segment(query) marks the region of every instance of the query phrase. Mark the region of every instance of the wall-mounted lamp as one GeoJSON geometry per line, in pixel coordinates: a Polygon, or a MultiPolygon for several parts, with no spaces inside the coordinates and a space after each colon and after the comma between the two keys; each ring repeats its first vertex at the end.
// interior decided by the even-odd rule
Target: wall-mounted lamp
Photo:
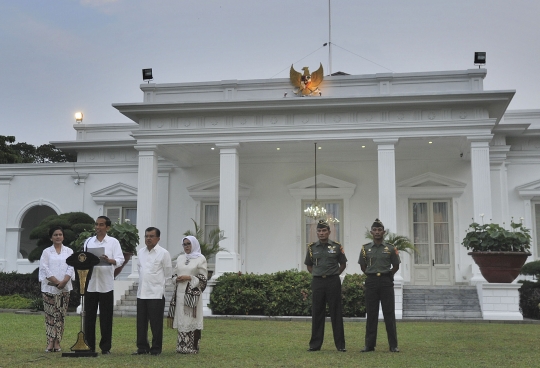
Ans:
{"type": "Polygon", "coordinates": [[[481,65],[485,65],[486,63],[486,52],[475,52],[474,60],[474,64],[477,65],[479,65],[479,69],[481,65]]]}
{"type": "Polygon", "coordinates": [[[153,80],[152,69],[153,68],[148,68],[146,69],[142,69],[143,82],[144,81],[148,81],[148,84],[150,80],[153,80]]]}
{"type": "Polygon", "coordinates": [[[76,112],[75,115],[75,119],[78,124],[82,123],[83,119],[83,113],[81,112],[76,112]]]}

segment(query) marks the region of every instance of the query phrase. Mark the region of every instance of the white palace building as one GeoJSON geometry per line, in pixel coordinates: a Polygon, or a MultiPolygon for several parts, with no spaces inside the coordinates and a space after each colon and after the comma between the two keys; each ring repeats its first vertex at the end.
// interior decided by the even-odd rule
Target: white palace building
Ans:
{"type": "Polygon", "coordinates": [[[112,104],[133,123],[89,125],[75,123],[76,140],[51,143],[60,149],[77,153],[77,163],[0,165],[0,271],[32,272],[38,265],[25,259],[35,245],[28,238],[29,231],[48,215],[82,210],[94,218],[104,213],[113,219],[130,219],[141,230],[154,225],[162,230],[161,243],[174,256],[180,254],[182,233],[193,228],[192,218],[207,230],[219,225],[227,238],[220,244],[229,251],[218,253],[212,265],[215,277],[225,272],[264,273],[303,268],[307,241],[311,241],[313,224],[302,211],[313,202],[316,180],[318,201],[325,205],[330,217],[339,221],[333,225],[332,238],[342,243],[349,261],[345,273],[361,273],[357,260],[368,228],[377,216],[393,232],[410,237],[420,252],[412,256],[402,252],[402,265],[396,280],[399,285],[475,285],[485,281],[461,241],[471,220],[509,224],[512,217],[533,231],[532,261],[540,258],[540,110],[507,110],[515,90],[483,90],[486,68],[455,71],[326,76],[320,87],[323,96],[297,97],[289,78],[188,83],[141,84],[142,102],[112,104]],[[317,176],[314,170],[314,142],[317,146],[317,176]]]}

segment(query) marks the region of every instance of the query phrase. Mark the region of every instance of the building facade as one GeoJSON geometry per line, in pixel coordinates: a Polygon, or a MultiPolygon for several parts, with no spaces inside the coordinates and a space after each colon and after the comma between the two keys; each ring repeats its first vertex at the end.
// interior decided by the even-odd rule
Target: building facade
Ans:
{"type": "Polygon", "coordinates": [[[317,181],[317,196],[333,221],[331,237],[342,243],[349,260],[346,273],[361,273],[357,262],[367,229],[377,216],[391,231],[411,238],[420,252],[401,255],[403,263],[398,278],[411,285],[469,285],[483,280],[461,241],[471,221],[507,224],[521,219],[533,234],[532,261],[539,258],[540,204],[540,110],[507,111],[515,91],[486,91],[483,87],[486,69],[456,71],[327,76],[321,85],[322,97],[295,97],[289,79],[280,79],[169,84],[142,84],[143,102],[112,105],[134,123],[97,125],[75,124],[76,140],[52,143],[60,149],[77,152],[77,163],[0,165],[0,270],[30,272],[37,267],[25,258],[34,245],[28,239],[28,232],[49,214],[82,211],[94,217],[105,214],[114,219],[130,219],[141,230],[154,225],[162,230],[161,244],[174,256],[180,253],[182,233],[193,228],[192,218],[207,231],[219,225],[226,238],[220,245],[228,250],[219,253],[212,262],[216,277],[225,272],[267,273],[291,269],[304,269],[306,243],[314,238],[313,222],[303,215],[303,210],[313,202],[317,181]],[[317,148],[317,173],[315,177],[314,142],[317,148]]]}

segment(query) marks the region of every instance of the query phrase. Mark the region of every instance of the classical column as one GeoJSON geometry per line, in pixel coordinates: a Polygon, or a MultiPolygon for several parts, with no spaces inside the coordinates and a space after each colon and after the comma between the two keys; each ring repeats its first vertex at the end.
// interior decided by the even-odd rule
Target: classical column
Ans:
{"type": "Polygon", "coordinates": [[[397,218],[396,214],[397,210],[396,189],[395,168],[395,145],[398,141],[398,139],[374,139],[374,141],[378,146],[378,179],[379,213],[379,218],[387,228],[393,232],[397,232],[397,218]]]}
{"type": "Polygon", "coordinates": [[[491,192],[490,159],[489,152],[489,142],[492,137],[475,138],[469,138],[471,149],[471,164],[473,199],[473,217],[475,221],[479,223],[491,221],[493,217],[492,213],[491,192]]]}
{"type": "MultiPolygon", "coordinates": [[[[377,145],[378,153],[378,179],[379,213],[379,218],[385,226],[385,228],[395,233],[397,232],[397,205],[396,190],[395,167],[395,145],[399,139],[373,139],[377,145]]],[[[403,281],[402,272],[403,264],[401,264],[399,270],[394,276],[395,308],[396,319],[402,319],[403,311],[403,281]]],[[[379,318],[382,318],[382,308],[379,314],[379,318]]]]}
{"type": "Polygon", "coordinates": [[[217,146],[220,150],[220,176],[219,209],[219,227],[223,232],[226,239],[220,242],[220,246],[228,250],[226,251],[220,251],[216,256],[215,272],[213,278],[217,278],[222,274],[226,272],[238,272],[240,269],[240,262],[238,250],[239,238],[238,240],[239,218],[239,159],[237,150],[239,143],[232,143],[230,144],[218,144],[217,146]]]}
{"type": "MultiPolygon", "coordinates": [[[[491,182],[490,167],[489,146],[492,136],[468,138],[471,146],[471,165],[473,200],[473,217],[474,221],[481,224],[491,222],[493,218],[491,198],[491,182]]],[[[472,264],[472,271],[473,275],[471,279],[471,284],[474,285],[486,282],[479,270],[479,268],[474,261],[472,264]]]]}
{"type": "Polygon", "coordinates": [[[139,152],[138,179],[137,202],[137,227],[139,231],[140,240],[140,244],[144,244],[144,232],[147,227],[156,226],[157,200],[157,168],[158,156],[156,152],[157,146],[145,146],[141,145],[135,147],[139,152]]]}
{"type": "Polygon", "coordinates": [[[0,178],[0,271],[6,272],[17,271],[17,255],[19,243],[13,243],[11,237],[9,236],[10,232],[7,230],[10,217],[9,204],[10,184],[13,177],[12,175],[2,175],[0,178]]]}

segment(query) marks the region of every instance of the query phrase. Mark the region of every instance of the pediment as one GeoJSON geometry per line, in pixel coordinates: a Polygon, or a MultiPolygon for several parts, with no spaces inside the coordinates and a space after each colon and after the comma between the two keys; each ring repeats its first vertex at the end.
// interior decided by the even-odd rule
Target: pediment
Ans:
{"type": "MultiPolygon", "coordinates": [[[[206,181],[193,185],[187,188],[189,195],[195,200],[219,200],[220,180],[219,176],[206,181]]],[[[249,197],[251,189],[251,187],[245,184],[239,183],[239,197],[249,197]]]]}
{"type": "Polygon", "coordinates": [[[137,188],[131,186],[120,182],[101,189],[93,192],[92,191],[91,195],[94,201],[99,204],[112,203],[137,203],[137,188]]]}
{"type": "Polygon", "coordinates": [[[397,183],[397,194],[411,198],[432,198],[455,197],[461,196],[462,195],[467,184],[435,173],[428,172],[406,180],[397,183]]]}
{"type": "MultiPolygon", "coordinates": [[[[326,197],[343,197],[352,196],[357,185],[352,183],[321,174],[320,174],[316,176],[317,184],[317,191],[321,198],[326,197]]],[[[315,178],[313,175],[312,177],[290,184],[287,187],[291,196],[302,198],[310,198],[314,196],[315,178]]]]}
{"type": "Polygon", "coordinates": [[[523,199],[531,199],[535,197],[540,197],[540,180],[537,180],[532,182],[516,187],[516,190],[523,199]]]}

